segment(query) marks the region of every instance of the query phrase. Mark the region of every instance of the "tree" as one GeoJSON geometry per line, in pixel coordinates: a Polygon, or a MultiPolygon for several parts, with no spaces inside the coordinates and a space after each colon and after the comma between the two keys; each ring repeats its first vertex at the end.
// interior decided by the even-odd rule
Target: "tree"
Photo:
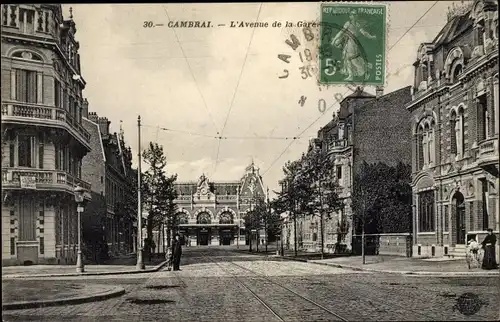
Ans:
{"type": "Polygon", "coordinates": [[[263,218],[265,217],[265,213],[267,209],[264,199],[261,197],[254,197],[251,201],[252,208],[245,214],[244,218],[245,229],[249,235],[249,251],[252,252],[252,230],[258,230],[262,228],[263,218]]]}
{"type": "Polygon", "coordinates": [[[320,217],[321,251],[321,256],[324,257],[324,223],[325,219],[330,220],[333,213],[337,212],[342,207],[343,203],[338,194],[339,188],[337,180],[333,175],[330,157],[319,148],[312,148],[305,156],[303,160],[305,171],[303,171],[301,176],[304,190],[301,195],[306,199],[302,204],[304,213],[314,217],[320,217]]]}
{"type": "Polygon", "coordinates": [[[272,202],[272,208],[279,214],[288,211],[292,217],[294,224],[294,253],[297,257],[297,219],[302,210],[305,209],[307,204],[310,193],[311,186],[308,181],[305,181],[303,176],[304,154],[300,159],[293,161],[288,161],[283,168],[284,178],[279,182],[283,190],[276,192],[277,196],[272,202]]]}
{"type": "Polygon", "coordinates": [[[148,170],[143,174],[142,187],[144,209],[148,211],[147,222],[147,240],[146,249],[150,255],[153,242],[153,228],[161,228],[163,222],[167,221],[167,242],[169,247],[171,238],[170,238],[174,220],[173,217],[176,211],[174,201],[177,197],[177,193],[174,187],[174,184],[177,178],[177,174],[167,177],[164,169],[167,163],[162,146],[156,143],[150,142],[148,149],[143,152],[143,156],[144,160],[149,166],[148,170]]]}
{"type": "Polygon", "coordinates": [[[395,168],[382,163],[370,164],[364,162],[356,173],[354,177],[352,196],[353,204],[355,227],[356,232],[361,231],[362,236],[361,245],[361,249],[364,265],[366,244],[365,237],[365,233],[398,232],[411,231],[411,188],[410,184],[411,170],[410,166],[400,163],[395,168]]]}

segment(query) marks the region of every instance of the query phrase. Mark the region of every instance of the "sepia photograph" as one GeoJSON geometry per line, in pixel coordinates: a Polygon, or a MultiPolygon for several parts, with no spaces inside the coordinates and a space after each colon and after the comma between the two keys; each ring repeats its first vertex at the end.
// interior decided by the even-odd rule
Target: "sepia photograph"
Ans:
{"type": "Polygon", "coordinates": [[[1,4],[1,138],[2,321],[250,321],[500,321],[499,80],[498,0],[271,2],[1,4]]]}

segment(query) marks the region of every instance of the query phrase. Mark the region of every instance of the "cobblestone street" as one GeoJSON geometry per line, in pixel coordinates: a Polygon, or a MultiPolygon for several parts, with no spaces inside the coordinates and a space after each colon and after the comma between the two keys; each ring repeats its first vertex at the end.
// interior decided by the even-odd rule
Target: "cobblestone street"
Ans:
{"type": "Polygon", "coordinates": [[[19,310],[3,311],[3,321],[60,321],[70,319],[74,321],[148,321],[152,320],[185,321],[294,321],[383,320],[498,320],[498,277],[424,277],[354,271],[309,263],[289,261],[235,252],[228,248],[197,247],[199,248],[185,248],[180,272],[160,271],[156,273],[114,276],[98,276],[55,278],[23,279],[20,283],[33,286],[51,280],[61,283],[65,281],[69,284],[107,284],[125,287],[127,292],[123,296],[103,301],[83,304],[19,310]],[[463,293],[475,293],[484,304],[477,313],[467,316],[460,312],[457,300],[463,293]]]}

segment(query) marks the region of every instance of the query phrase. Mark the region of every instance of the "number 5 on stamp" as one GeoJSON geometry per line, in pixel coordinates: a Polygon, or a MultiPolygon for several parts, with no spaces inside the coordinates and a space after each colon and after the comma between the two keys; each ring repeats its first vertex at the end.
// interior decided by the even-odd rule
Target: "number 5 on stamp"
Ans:
{"type": "Polygon", "coordinates": [[[332,3],[330,4],[322,4],[321,9],[320,52],[327,53],[320,56],[320,82],[324,84],[352,84],[385,85],[386,55],[386,6],[382,5],[358,4],[346,4],[332,3]]]}

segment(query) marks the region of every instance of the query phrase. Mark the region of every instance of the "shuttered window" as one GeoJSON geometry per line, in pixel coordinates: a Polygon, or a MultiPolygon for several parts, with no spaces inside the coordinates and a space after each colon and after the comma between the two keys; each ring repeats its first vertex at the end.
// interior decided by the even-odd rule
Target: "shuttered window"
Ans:
{"type": "Polygon", "coordinates": [[[17,69],[16,72],[16,97],[17,101],[29,103],[37,103],[37,92],[38,94],[37,85],[37,72],[32,71],[17,69]]]}

